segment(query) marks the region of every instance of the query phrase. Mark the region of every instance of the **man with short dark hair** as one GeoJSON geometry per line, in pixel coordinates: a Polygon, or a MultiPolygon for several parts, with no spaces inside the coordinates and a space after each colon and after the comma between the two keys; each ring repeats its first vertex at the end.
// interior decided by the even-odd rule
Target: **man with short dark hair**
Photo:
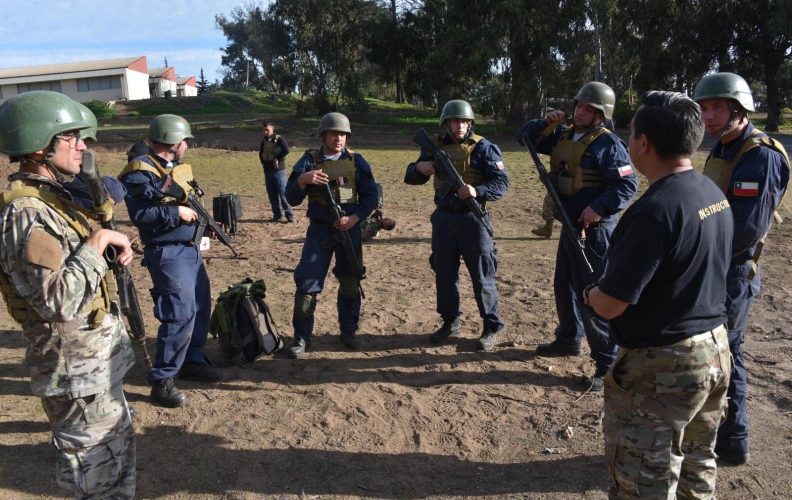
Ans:
{"type": "Polygon", "coordinates": [[[616,347],[608,337],[608,322],[583,305],[582,290],[602,274],[610,239],[617,222],[617,214],[629,205],[637,192],[637,179],[631,166],[626,146],[617,135],[605,128],[605,121],[611,118],[616,104],[615,94],[609,86],[600,82],[587,82],[575,97],[574,112],[570,121],[562,110],[555,110],[548,113],[545,118],[528,121],[518,133],[518,142],[530,141],[539,153],[550,155],[549,175],[558,193],[562,206],[575,226],[575,231],[584,233],[586,257],[592,268],[593,273],[583,266],[569,237],[560,236],[558,245],[553,286],[559,323],[554,333],[554,341],[537,345],[536,354],[543,357],[577,356],[582,352],[582,338],[586,338],[591,350],[590,355],[595,364],[595,370],[590,387],[592,391],[602,391],[603,379],[615,356],[616,347]]]}
{"type": "Polygon", "coordinates": [[[185,405],[188,398],[174,385],[174,376],[205,382],[218,382],[222,377],[204,352],[209,326],[212,303],[209,278],[203,262],[200,247],[201,235],[196,232],[198,213],[184,204],[184,200],[177,200],[161,192],[160,187],[166,176],[170,176],[188,192],[193,192],[191,165],[180,162],[188,148],[187,139],[193,138],[189,123],[181,116],[166,114],[157,116],[150,124],[148,136],[150,146],[146,154],[133,159],[119,175],[128,192],[125,200],[132,223],[138,228],[141,241],[145,245],[142,265],[148,269],[153,283],[151,293],[154,304],[154,315],[161,323],[157,335],[157,350],[153,365],[146,376],[152,388],[151,398],[166,407],[174,408],[185,405]]]}
{"type": "Polygon", "coordinates": [[[715,73],[702,78],[694,92],[694,99],[702,109],[707,135],[718,140],[707,159],[703,173],[717,184],[724,193],[731,206],[735,224],[731,261],[727,277],[727,325],[730,347],[734,360],[734,372],[731,377],[728,395],[729,406],[727,418],[719,430],[716,452],[721,460],[737,465],[749,462],[749,438],[747,374],[742,349],[750,307],[761,289],[760,258],[765,238],[772,224],[775,212],[785,195],[790,174],[787,153],[779,142],[754,128],[748,118],[748,112],[755,109],[749,85],[741,76],[731,73],[715,73]]]}
{"type": "Polygon", "coordinates": [[[0,152],[19,164],[19,171],[9,177],[10,184],[0,199],[0,289],[11,316],[22,327],[27,345],[25,360],[31,372],[31,390],[40,400],[52,429],[52,443],[57,449],[57,484],[72,492],[75,499],[134,499],[136,472],[135,434],[122,387],[123,378],[135,361],[127,331],[120,315],[114,280],[103,255],[109,244],[116,248],[118,262],[126,267],[134,256],[127,236],[107,229],[93,229],[83,210],[75,206],[61,184],[78,173],[86,147],[81,134],[90,127],[76,103],[60,92],[32,91],[9,98],[0,108],[0,152]]]}
{"type": "Polygon", "coordinates": [[[729,203],[716,185],[693,168],[690,158],[701,142],[704,127],[701,112],[695,102],[681,94],[670,92],[649,92],[633,118],[629,143],[630,157],[637,170],[646,176],[650,188],[625,212],[613,234],[604,275],[584,291],[585,303],[610,322],[610,336],[620,349],[604,381],[604,420],[605,456],[610,482],[609,497],[613,499],[674,498],[713,498],[717,471],[714,451],[717,429],[724,416],[727,388],[731,366],[726,329],[726,273],[729,265],[733,224],[729,203]]]}
{"type": "Polygon", "coordinates": [[[317,296],[322,290],[334,254],[336,263],[332,270],[338,280],[337,309],[342,343],[349,349],[356,349],[360,346],[357,336],[361,305],[360,282],[354,275],[352,266],[340,243],[326,248],[324,242],[334,237],[334,231],[347,232],[358,263],[362,266],[361,228],[359,223],[368,217],[377,204],[378,192],[370,166],[363,156],[348,147],[348,141],[352,134],[349,120],[345,115],[333,112],[322,117],[318,129],[322,144],[319,148],[308,150],[294,166],[286,188],[286,196],[292,205],[299,205],[308,197],[307,216],[310,220],[300,260],[294,272],[296,289],[292,323],[294,328],[294,341],[288,356],[297,359],[303,357],[312,347],[312,337],[317,296]],[[328,184],[335,203],[344,211],[344,216],[334,222],[331,217],[330,205],[319,192],[319,186],[328,184]]]}
{"type": "Polygon", "coordinates": [[[429,261],[436,278],[437,311],[444,323],[429,337],[432,343],[444,343],[448,338],[461,337],[459,279],[460,260],[464,261],[470,275],[474,295],[483,325],[477,344],[478,349],[487,352],[494,350],[498,333],[505,327],[499,313],[499,301],[495,276],[497,268],[497,250],[492,235],[491,219],[488,212],[481,220],[467,207],[464,200],[472,198],[483,207],[488,203],[502,199],[509,186],[509,178],[499,147],[485,138],[474,133],[475,116],[469,103],[463,100],[451,100],[444,105],[440,118],[441,133],[434,137],[436,147],[446,153],[465,184],[457,191],[445,189],[445,180],[437,175],[440,167],[435,168],[436,158],[423,148],[416,162],[409,163],[405,175],[405,183],[418,186],[433,181],[435,209],[431,216],[432,230],[432,251],[429,261]]]}
{"type": "Polygon", "coordinates": [[[264,172],[266,189],[273,213],[272,222],[279,222],[285,212],[286,222],[293,223],[294,219],[292,208],[286,198],[285,192],[286,188],[285,163],[285,157],[290,153],[290,148],[286,140],[282,136],[275,134],[273,121],[265,120],[263,124],[263,138],[260,145],[259,156],[264,172]]]}

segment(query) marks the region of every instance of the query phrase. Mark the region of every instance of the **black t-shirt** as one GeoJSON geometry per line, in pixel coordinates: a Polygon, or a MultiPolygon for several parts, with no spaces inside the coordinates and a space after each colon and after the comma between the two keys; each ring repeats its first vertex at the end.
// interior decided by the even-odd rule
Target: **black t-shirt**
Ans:
{"type": "Polygon", "coordinates": [[[714,328],[726,322],[726,275],[730,260],[733,229],[733,216],[724,195],[713,182],[694,170],[687,170],[661,179],[652,184],[643,196],[624,213],[613,234],[604,276],[598,288],[608,295],[629,304],[624,313],[610,321],[610,336],[615,343],[628,349],[669,345],[714,328]]]}

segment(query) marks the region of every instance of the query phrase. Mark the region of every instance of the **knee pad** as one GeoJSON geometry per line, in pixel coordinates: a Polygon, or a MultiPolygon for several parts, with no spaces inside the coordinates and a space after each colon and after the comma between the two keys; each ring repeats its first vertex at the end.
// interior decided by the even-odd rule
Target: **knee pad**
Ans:
{"type": "Polygon", "coordinates": [[[339,294],[343,297],[347,299],[353,299],[358,297],[359,291],[359,281],[354,278],[355,277],[348,275],[338,277],[339,283],[339,294]]]}
{"type": "Polygon", "coordinates": [[[297,318],[304,318],[312,316],[314,314],[316,303],[316,294],[304,293],[299,293],[295,293],[294,316],[297,318]]]}

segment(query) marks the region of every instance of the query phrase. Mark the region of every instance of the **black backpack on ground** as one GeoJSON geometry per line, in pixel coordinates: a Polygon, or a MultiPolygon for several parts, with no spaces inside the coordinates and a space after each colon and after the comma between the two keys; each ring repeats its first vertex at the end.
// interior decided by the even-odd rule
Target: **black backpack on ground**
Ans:
{"type": "Polygon", "coordinates": [[[241,365],[253,361],[261,355],[272,353],[284,347],[284,342],[278,330],[269,308],[265,302],[266,288],[263,280],[253,281],[250,277],[242,281],[229,286],[228,290],[220,294],[210,320],[210,333],[219,339],[221,349],[231,362],[241,365]]]}

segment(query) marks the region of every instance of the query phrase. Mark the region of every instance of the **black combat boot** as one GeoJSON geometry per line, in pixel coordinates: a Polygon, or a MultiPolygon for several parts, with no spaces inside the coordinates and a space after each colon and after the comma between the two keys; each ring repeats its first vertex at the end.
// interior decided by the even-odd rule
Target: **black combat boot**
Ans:
{"type": "Polygon", "coordinates": [[[485,326],[479,339],[478,338],[477,349],[486,352],[491,352],[494,348],[495,344],[497,340],[497,333],[491,330],[485,326]]]}
{"type": "Polygon", "coordinates": [[[558,340],[554,340],[553,342],[544,344],[538,344],[536,351],[536,355],[543,357],[553,357],[576,356],[580,355],[582,351],[581,343],[569,343],[558,340]]]}
{"type": "Polygon", "coordinates": [[[458,317],[451,321],[445,320],[442,326],[431,335],[430,339],[432,343],[441,343],[448,338],[455,338],[461,336],[461,325],[458,317]]]}
{"type": "Polygon", "coordinates": [[[151,397],[153,400],[168,408],[175,408],[183,406],[187,402],[187,398],[175,385],[172,378],[167,378],[149,382],[152,386],[151,397]]]}
{"type": "Polygon", "coordinates": [[[355,332],[347,333],[341,332],[341,340],[348,349],[354,350],[359,348],[359,342],[356,336],[355,332]]]}
{"type": "Polygon", "coordinates": [[[304,355],[306,351],[310,350],[311,346],[310,340],[301,339],[301,338],[299,339],[295,339],[293,344],[289,351],[289,357],[295,359],[300,358],[304,355]]]}
{"type": "Polygon", "coordinates": [[[180,378],[205,382],[217,382],[221,380],[221,374],[219,370],[214,368],[205,362],[185,361],[178,373],[180,378]]]}
{"type": "Polygon", "coordinates": [[[591,381],[590,392],[602,392],[604,389],[604,378],[608,371],[608,368],[597,368],[597,369],[594,375],[590,380],[591,381]]]}

